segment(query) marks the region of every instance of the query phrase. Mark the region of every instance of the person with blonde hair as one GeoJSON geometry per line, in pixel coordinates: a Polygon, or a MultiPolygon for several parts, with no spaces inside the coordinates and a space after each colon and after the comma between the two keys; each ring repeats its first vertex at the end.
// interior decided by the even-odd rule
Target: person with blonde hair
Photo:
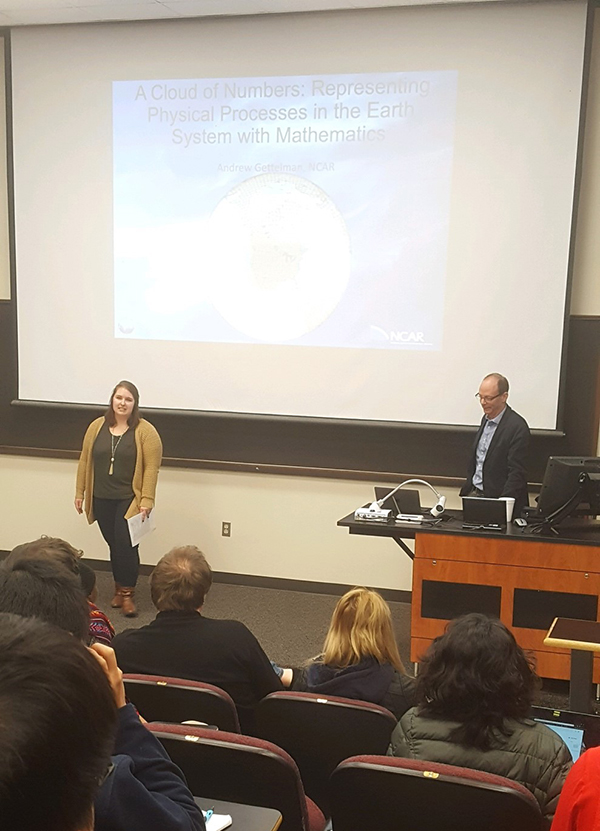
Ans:
{"type": "Polygon", "coordinates": [[[377,592],[364,587],[356,587],[341,597],[335,607],[324,643],[322,654],[300,673],[300,677],[294,679],[293,689],[368,701],[386,707],[398,718],[415,704],[415,680],[406,673],[396,643],[389,606],[377,592]]]}

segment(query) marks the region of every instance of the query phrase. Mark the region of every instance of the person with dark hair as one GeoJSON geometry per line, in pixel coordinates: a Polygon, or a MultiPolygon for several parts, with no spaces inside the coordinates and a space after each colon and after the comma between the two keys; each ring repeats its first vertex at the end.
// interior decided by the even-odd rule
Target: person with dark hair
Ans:
{"type": "Polygon", "coordinates": [[[109,619],[95,604],[97,593],[95,588],[96,580],[95,572],[82,560],[83,552],[74,548],[71,544],[63,539],[42,535],[39,539],[16,546],[5,559],[3,565],[9,567],[21,560],[49,560],[63,566],[70,572],[78,577],[85,595],[88,601],[89,615],[89,636],[90,640],[110,645],[114,634],[114,629],[109,619]]]}
{"type": "Polygon", "coordinates": [[[117,719],[117,708],[106,676],[92,654],[75,638],[55,627],[36,619],[1,613],[0,618],[0,816],[0,827],[22,831],[94,831],[94,799],[109,767],[117,719]]]}
{"type": "MultiPolygon", "coordinates": [[[[110,647],[97,643],[89,647],[110,682],[117,710],[117,728],[110,767],[96,798],[94,831],[198,831],[205,827],[201,812],[197,807],[180,770],[172,763],[162,745],[142,724],[133,706],[126,703],[121,671],[117,664],[114,652],[110,647]]],[[[26,618],[36,617],[75,636],[71,641],[88,641],[88,608],[79,580],[58,563],[25,559],[0,568],[0,612],[8,611],[26,618]]],[[[87,710],[76,706],[71,710],[72,721],[77,722],[87,710]]],[[[62,772],[62,761],[58,764],[59,755],[53,757],[57,770],[62,772]]],[[[0,703],[0,733],[4,714],[0,703]]],[[[43,824],[35,827],[35,831],[46,831],[43,824]]],[[[0,657],[1,676],[5,671],[0,657]]],[[[18,823],[11,827],[22,829],[23,825],[18,823]]],[[[4,818],[0,812],[0,826],[4,818]]]]}
{"type": "Polygon", "coordinates": [[[473,444],[466,480],[460,491],[460,496],[480,496],[490,498],[513,497],[515,501],[513,516],[517,518],[528,503],[527,473],[526,467],[530,436],[528,423],[507,404],[509,384],[505,376],[498,373],[490,373],[482,381],[476,395],[483,410],[483,416],[473,444]]]}
{"type": "Polygon", "coordinates": [[[134,597],[139,569],[138,545],[132,546],[126,520],[140,513],[145,521],[154,506],[157,479],[162,457],[162,442],[156,429],[139,415],[139,392],[133,383],[124,380],[118,383],[111,394],[109,406],[105,414],[91,423],[85,434],[77,473],[75,507],[79,514],[85,513],[90,524],[97,520],[102,534],[109,547],[111,564],[115,583],[115,593],[111,604],[113,608],[120,608],[125,616],[133,617],[137,614],[134,597]]]}
{"type": "Polygon", "coordinates": [[[27,617],[35,617],[52,624],[70,633],[86,644],[89,639],[89,616],[88,605],[82,591],[79,579],[63,566],[48,559],[37,560],[24,558],[5,563],[0,568],[0,612],[17,614],[27,617]]]}
{"type": "Polygon", "coordinates": [[[80,550],[76,549],[68,542],[60,538],[43,535],[40,538],[17,546],[12,550],[3,562],[8,565],[22,559],[36,560],[49,558],[65,566],[69,571],[78,576],[80,572],[79,567],[79,562],[84,553],[80,550]]]}
{"type": "Polygon", "coordinates": [[[444,635],[435,639],[421,662],[417,682],[418,706],[408,711],[400,720],[392,735],[389,753],[393,755],[467,767],[507,777],[527,787],[536,797],[545,816],[551,820],[563,783],[572,763],[570,752],[560,737],[546,726],[528,718],[538,679],[533,668],[512,634],[501,621],[473,613],[450,622],[444,635]]]}
{"type": "Polygon", "coordinates": [[[115,635],[115,631],[113,626],[108,617],[97,606],[95,602],[97,598],[96,575],[93,569],[89,567],[85,562],[79,561],[79,569],[81,586],[88,603],[89,613],[89,634],[91,639],[95,642],[104,644],[110,646],[115,635]]]}
{"type": "Polygon", "coordinates": [[[254,635],[240,621],[210,619],[201,613],[206,595],[212,583],[212,571],[203,554],[194,546],[184,546],[172,550],[161,559],[153,571],[150,580],[152,600],[158,611],[157,617],[150,624],[137,629],[130,629],[117,635],[113,642],[119,664],[124,672],[173,676],[213,684],[227,691],[237,705],[243,730],[251,733],[254,728],[254,707],[266,694],[283,689],[283,685],[254,635]]]}

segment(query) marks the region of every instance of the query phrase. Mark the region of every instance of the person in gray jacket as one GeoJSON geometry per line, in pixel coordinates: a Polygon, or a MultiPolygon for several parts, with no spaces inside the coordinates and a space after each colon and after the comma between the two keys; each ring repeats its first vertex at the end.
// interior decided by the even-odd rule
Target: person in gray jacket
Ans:
{"type": "Polygon", "coordinates": [[[549,728],[528,718],[534,693],[539,681],[531,664],[511,633],[501,621],[473,613],[450,622],[444,635],[434,640],[421,664],[417,684],[418,705],[404,713],[392,735],[388,755],[449,764],[478,770],[506,777],[523,785],[535,796],[545,817],[551,821],[567,774],[572,764],[570,752],[560,737],[549,728]]]}

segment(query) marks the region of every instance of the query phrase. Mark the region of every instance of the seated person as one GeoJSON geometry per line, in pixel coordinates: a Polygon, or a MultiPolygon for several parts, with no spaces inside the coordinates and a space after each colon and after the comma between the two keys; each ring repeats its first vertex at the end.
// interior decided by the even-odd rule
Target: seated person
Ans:
{"type": "Polygon", "coordinates": [[[48,558],[63,565],[73,573],[80,577],[82,586],[89,603],[89,636],[92,640],[110,645],[114,634],[114,630],[108,618],[95,604],[97,592],[95,588],[96,577],[94,571],[82,561],[83,552],[74,548],[71,544],[62,539],[43,535],[39,539],[17,546],[8,556],[4,562],[9,566],[20,559],[33,559],[37,560],[48,558]],[[94,599],[88,596],[95,592],[94,599]]]}
{"type": "Polygon", "coordinates": [[[324,644],[322,655],[301,672],[294,671],[293,689],[368,701],[386,707],[399,719],[416,702],[415,679],[407,675],[401,660],[394,634],[390,610],[387,604],[377,592],[359,586],[346,593],[338,602],[334,610],[324,644]]]}
{"type": "Polygon", "coordinates": [[[90,638],[93,642],[100,643],[110,646],[115,635],[115,631],[109,619],[95,604],[97,598],[96,575],[93,569],[89,567],[85,562],[79,561],[79,575],[82,589],[87,599],[89,610],[89,632],[90,638]]]}
{"type": "Polygon", "coordinates": [[[66,631],[87,645],[89,641],[89,615],[87,602],[81,589],[79,578],[57,563],[47,558],[38,560],[28,559],[6,560],[0,567],[0,612],[16,614],[26,617],[35,617],[52,624],[66,631]]]}
{"type": "Polygon", "coordinates": [[[109,768],[117,720],[117,710],[109,683],[97,661],[77,638],[39,620],[1,613],[0,618],[0,803],[0,824],[2,828],[24,831],[94,831],[94,803],[99,787],[109,768]]]}
{"type": "Polygon", "coordinates": [[[527,718],[538,680],[525,655],[506,626],[498,620],[474,612],[450,622],[444,635],[434,640],[421,663],[417,680],[418,706],[408,711],[400,720],[393,733],[388,753],[395,756],[443,763],[470,768],[506,777],[523,785],[534,794],[544,815],[551,821],[565,779],[572,763],[570,752],[560,737],[548,727],[527,718]]]}
{"type": "Polygon", "coordinates": [[[228,692],[236,704],[244,732],[251,732],[253,728],[253,709],[260,699],[272,692],[282,690],[283,685],[254,635],[240,621],[211,619],[201,614],[204,599],[212,584],[212,571],[203,554],[194,545],[172,549],[159,561],[150,578],[151,598],[159,613],[150,624],[118,634],[113,642],[119,665],[125,673],[154,674],[188,679],[213,684],[228,692]]]}
{"type": "MultiPolygon", "coordinates": [[[[96,797],[94,831],[198,831],[205,828],[202,815],[186,785],[182,773],[171,761],[159,741],[142,725],[133,706],[126,703],[121,672],[117,665],[113,650],[101,644],[94,644],[90,649],[110,681],[117,708],[117,730],[109,769],[96,797]]],[[[88,607],[77,577],[64,567],[47,559],[39,561],[24,559],[0,567],[0,613],[9,612],[28,618],[36,617],[68,632],[77,640],[87,642],[89,622],[88,607]]],[[[59,750],[52,758],[57,770],[62,771],[62,755],[59,750]]],[[[81,709],[76,706],[72,712],[78,715],[74,722],[79,722],[81,709]]],[[[47,828],[42,824],[29,827],[34,831],[47,828]]],[[[9,827],[26,829],[21,822],[9,827]]],[[[55,831],[64,831],[58,825],[55,831]]]]}
{"type": "Polygon", "coordinates": [[[575,763],[568,775],[562,790],[552,825],[552,831],[600,831],[600,747],[593,747],[584,752],[575,763]]]}
{"type": "Polygon", "coordinates": [[[43,535],[40,538],[17,546],[11,551],[3,562],[9,566],[20,559],[39,559],[49,557],[64,566],[74,574],[79,575],[79,562],[84,553],[80,550],[76,549],[68,542],[60,538],[43,535]]]}

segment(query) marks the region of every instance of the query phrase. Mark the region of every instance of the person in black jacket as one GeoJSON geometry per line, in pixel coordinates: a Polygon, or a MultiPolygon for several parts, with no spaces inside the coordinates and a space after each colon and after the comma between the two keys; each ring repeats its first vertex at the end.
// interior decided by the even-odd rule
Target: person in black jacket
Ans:
{"type": "Polygon", "coordinates": [[[207,618],[201,612],[205,597],[212,584],[212,571],[204,555],[193,545],[175,548],[161,558],[150,577],[151,597],[159,613],[149,625],[119,633],[113,641],[119,665],[125,673],[156,674],[210,683],[223,689],[232,697],[237,707],[243,732],[253,733],[254,728],[254,706],[266,695],[283,689],[283,685],[257,639],[241,621],[207,618]]]}
{"type": "Polygon", "coordinates": [[[367,701],[386,707],[398,718],[416,703],[415,680],[406,673],[399,654],[393,630],[390,609],[381,596],[375,591],[362,587],[357,587],[346,593],[338,602],[333,613],[321,656],[304,669],[294,672],[293,689],[303,691],[367,701]]]}
{"type": "Polygon", "coordinates": [[[528,423],[507,404],[509,388],[508,380],[498,373],[491,373],[484,378],[476,395],[480,401],[484,414],[473,445],[466,480],[460,492],[461,496],[483,496],[488,498],[515,497],[514,518],[520,516],[522,510],[528,503],[528,495],[526,466],[530,435],[528,423]]]}

